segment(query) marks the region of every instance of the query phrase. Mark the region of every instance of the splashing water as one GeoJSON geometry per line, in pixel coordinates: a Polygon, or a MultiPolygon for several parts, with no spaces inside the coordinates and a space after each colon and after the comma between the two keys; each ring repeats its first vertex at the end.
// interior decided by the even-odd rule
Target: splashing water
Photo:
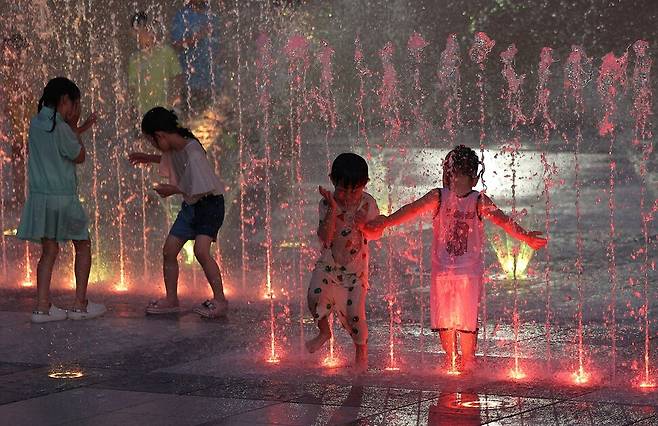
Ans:
{"type": "MultiPolygon", "coordinates": [[[[503,148],[503,152],[510,152],[511,186],[511,206],[512,210],[511,217],[517,220],[516,199],[516,159],[521,145],[520,140],[519,125],[525,124],[526,120],[521,109],[521,86],[526,75],[518,75],[514,69],[513,63],[517,50],[513,43],[504,51],[500,55],[503,65],[503,69],[502,73],[507,82],[507,88],[503,93],[510,116],[510,129],[512,133],[512,138],[507,146],[503,148]]],[[[518,375],[521,371],[519,364],[519,340],[520,318],[518,306],[518,279],[517,275],[518,267],[518,252],[515,250],[513,254],[513,264],[512,271],[514,293],[513,312],[514,340],[514,370],[518,375]]]]}
{"type": "Polygon", "coordinates": [[[270,327],[269,346],[269,355],[266,362],[276,363],[280,360],[277,353],[275,316],[274,307],[274,293],[272,285],[272,218],[271,195],[271,157],[270,118],[271,108],[270,89],[271,83],[270,76],[274,62],[271,52],[271,40],[265,33],[261,33],[257,39],[258,57],[256,61],[256,66],[258,71],[256,81],[256,89],[258,96],[258,104],[262,112],[262,117],[259,116],[258,126],[263,133],[263,140],[265,148],[265,206],[266,274],[265,289],[269,304],[269,323],[270,327]]]}
{"type": "Polygon", "coordinates": [[[355,45],[354,60],[359,79],[359,91],[356,103],[357,124],[358,128],[357,132],[358,136],[357,144],[362,142],[365,146],[366,155],[368,159],[372,158],[370,145],[366,126],[364,106],[364,100],[366,96],[366,88],[365,90],[366,81],[372,74],[365,64],[360,40],[357,36],[355,40],[355,45]]]}
{"type": "Polygon", "coordinates": [[[320,84],[320,88],[314,92],[314,97],[322,118],[326,122],[325,137],[325,145],[327,169],[331,168],[329,141],[334,135],[337,127],[337,123],[336,102],[333,93],[332,87],[334,79],[332,68],[332,58],[335,52],[325,41],[318,54],[317,58],[321,65],[320,84]]]}
{"type": "MultiPolygon", "coordinates": [[[[246,203],[245,199],[246,187],[246,179],[245,170],[246,166],[245,157],[245,136],[243,118],[242,91],[242,46],[241,39],[238,37],[236,44],[237,50],[237,64],[236,91],[238,111],[238,151],[239,173],[238,171],[240,222],[240,232],[241,276],[241,288],[244,292],[246,289],[247,271],[249,266],[249,262],[246,245],[247,241],[246,232],[246,203]]],[[[240,8],[235,8],[236,18],[237,35],[241,35],[241,27],[240,8]]]]}
{"type": "MultiPolygon", "coordinates": [[[[531,122],[535,123],[541,115],[541,124],[543,131],[541,142],[537,141],[541,152],[541,160],[543,167],[543,178],[544,185],[543,194],[545,198],[545,212],[544,231],[545,235],[551,235],[551,195],[550,190],[554,183],[552,177],[558,173],[555,164],[550,164],[548,160],[547,147],[550,141],[551,131],[555,130],[556,126],[550,114],[549,106],[550,94],[548,83],[551,75],[550,68],[554,61],[552,48],[544,47],[541,52],[538,70],[537,96],[531,122]]],[[[550,245],[544,249],[545,257],[544,277],[546,292],[546,313],[545,326],[547,357],[547,362],[551,363],[551,260],[550,245]]]]}
{"type": "Polygon", "coordinates": [[[289,226],[290,230],[295,228],[293,248],[296,258],[292,267],[292,275],[295,279],[292,285],[297,288],[300,317],[299,321],[300,329],[300,344],[303,350],[304,334],[303,315],[306,298],[306,287],[304,283],[304,247],[309,246],[305,241],[305,232],[304,215],[305,201],[302,171],[302,124],[307,119],[306,115],[309,109],[309,95],[306,85],[307,72],[310,66],[309,51],[309,44],[305,37],[298,35],[293,35],[288,40],[284,48],[288,61],[289,93],[289,121],[292,153],[291,160],[291,169],[293,173],[291,184],[294,192],[292,195],[294,208],[291,209],[289,226]]]}
{"type": "Polygon", "coordinates": [[[608,271],[611,290],[610,315],[610,322],[612,345],[613,373],[616,372],[616,337],[617,320],[616,316],[617,290],[617,272],[615,239],[616,235],[615,224],[615,208],[616,160],[614,155],[615,133],[614,116],[617,109],[617,97],[626,86],[626,72],[628,52],[618,59],[613,53],[605,54],[599,72],[599,76],[597,80],[597,87],[604,109],[603,117],[599,123],[599,136],[609,136],[610,140],[608,153],[610,166],[609,171],[609,187],[608,196],[609,218],[609,242],[607,247],[608,265],[608,271]]]}
{"type": "MultiPolygon", "coordinates": [[[[485,104],[485,69],[486,61],[491,51],[495,45],[495,41],[491,39],[484,32],[479,32],[475,34],[474,40],[469,50],[469,58],[478,66],[476,87],[479,95],[479,137],[480,161],[484,163],[484,154],[485,150],[484,143],[486,136],[486,132],[485,127],[486,123],[485,104]]],[[[482,294],[482,304],[483,352],[486,359],[488,352],[487,327],[488,316],[487,307],[487,285],[483,285],[482,294]]],[[[483,174],[481,180],[483,188],[486,193],[486,182],[483,174]]],[[[483,264],[482,270],[486,273],[486,269],[483,264]]]]}
{"type": "MultiPolygon", "coordinates": [[[[394,47],[390,41],[379,51],[383,69],[382,82],[379,92],[380,100],[380,106],[385,125],[384,141],[386,147],[397,147],[402,125],[398,104],[399,100],[398,83],[397,73],[392,62],[394,47]]],[[[386,300],[389,316],[389,333],[388,364],[387,369],[394,370],[399,369],[395,353],[396,345],[396,331],[397,325],[400,321],[400,311],[398,307],[396,282],[394,278],[393,265],[393,242],[391,237],[387,239],[387,278],[388,282],[386,300]]],[[[388,164],[385,168],[385,181],[388,186],[388,197],[387,214],[392,214],[392,194],[390,170],[388,164]]]]}
{"type": "Polygon", "coordinates": [[[645,40],[639,40],[634,43],[633,48],[636,58],[632,79],[633,100],[631,114],[634,119],[633,143],[636,147],[641,149],[642,155],[640,167],[641,186],[640,203],[640,210],[643,240],[642,255],[642,263],[640,269],[642,273],[644,305],[641,309],[644,319],[644,376],[641,380],[640,386],[646,388],[656,387],[655,383],[650,376],[650,337],[649,302],[650,298],[649,271],[653,266],[649,259],[649,224],[654,218],[654,212],[646,207],[647,187],[647,172],[649,159],[653,149],[653,141],[650,129],[649,117],[651,113],[651,105],[652,95],[650,79],[652,61],[647,52],[649,45],[645,40]]]}
{"type": "Polygon", "coordinates": [[[457,127],[461,125],[461,78],[460,74],[461,56],[456,34],[452,34],[447,38],[445,48],[441,54],[438,75],[438,86],[445,99],[443,106],[445,113],[445,118],[443,128],[447,133],[449,145],[454,145],[456,136],[457,127]]]}
{"type": "MultiPolygon", "coordinates": [[[[414,65],[413,82],[413,105],[412,112],[419,138],[422,142],[424,147],[429,146],[429,139],[428,135],[430,125],[422,113],[423,105],[423,101],[427,96],[421,84],[420,66],[424,58],[423,50],[430,44],[418,33],[414,32],[410,37],[407,44],[407,48],[414,65]]],[[[418,226],[418,235],[417,239],[418,251],[416,265],[418,272],[418,284],[420,289],[424,289],[425,284],[424,279],[425,276],[423,262],[424,251],[423,244],[423,221],[420,220],[418,226]]],[[[425,353],[425,299],[421,293],[419,293],[420,317],[420,345],[421,361],[424,357],[425,353]]]]}
{"type": "MultiPolygon", "coordinates": [[[[582,117],[584,110],[583,88],[587,81],[587,73],[585,68],[591,61],[585,54],[581,46],[573,45],[565,66],[564,97],[565,105],[571,97],[573,104],[573,110],[576,117],[576,129],[574,153],[574,175],[576,222],[576,247],[577,253],[575,263],[578,294],[577,325],[577,354],[578,364],[576,376],[581,378],[584,374],[585,358],[583,340],[583,301],[584,297],[583,266],[583,253],[584,245],[582,223],[581,203],[580,148],[583,142],[582,129],[582,117]]],[[[564,133],[563,138],[569,142],[564,133]]]]}

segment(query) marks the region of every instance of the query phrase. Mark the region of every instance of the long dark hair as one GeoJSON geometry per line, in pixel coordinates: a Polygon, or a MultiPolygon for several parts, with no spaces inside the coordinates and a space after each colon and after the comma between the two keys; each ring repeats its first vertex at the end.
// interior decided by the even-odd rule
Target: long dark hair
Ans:
{"type": "Polygon", "coordinates": [[[43,91],[43,93],[38,103],[38,111],[41,111],[43,106],[49,107],[54,109],[54,113],[52,118],[53,124],[50,132],[54,131],[56,124],[57,107],[61,98],[66,95],[67,95],[72,102],[79,100],[81,96],[80,90],[74,82],[64,77],[57,77],[50,80],[46,85],[43,91]]]}
{"type": "Polygon", "coordinates": [[[160,131],[168,133],[176,133],[183,137],[198,140],[198,138],[187,128],[183,127],[182,128],[178,122],[178,118],[173,110],[168,110],[163,107],[159,106],[153,108],[146,113],[145,114],[142,120],[141,125],[142,132],[148,136],[155,137],[155,132],[160,131]]]}

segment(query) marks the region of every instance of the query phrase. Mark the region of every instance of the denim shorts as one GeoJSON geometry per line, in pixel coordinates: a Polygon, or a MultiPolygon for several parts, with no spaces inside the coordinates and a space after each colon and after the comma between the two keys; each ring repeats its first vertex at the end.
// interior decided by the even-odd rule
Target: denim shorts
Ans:
{"type": "Polygon", "coordinates": [[[224,200],[223,195],[208,195],[193,204],[183,203],[174,223],[171,228],[169,234],[186,241],[193,240],[199,235],[205,235],[211,237],[215,242],[219,230],[223,223],[225,213],[224,200]]]}

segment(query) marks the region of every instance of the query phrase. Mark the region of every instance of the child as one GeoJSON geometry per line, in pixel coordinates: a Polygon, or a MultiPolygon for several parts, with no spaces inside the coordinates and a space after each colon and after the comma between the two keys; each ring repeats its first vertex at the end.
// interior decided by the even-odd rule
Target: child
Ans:
{"type": "Polygon", "coordinates": [[[488,219],[513,237],[526,243],[535,250],[544,247],[547,241],[534,231],[528,232],[499,210],[488,196],[473,189],[485,169],[473,150],[463,145],[459,145],[448,153],[443,163],[443,188],[434,189],[418,200],[402,207],[388,217],[381,216],[367,225],[366,229],[381,231],[386,227],[398,225],[431,210],[433,217],[432,275],[430,297],[432,330],[439,331],[441,343],[447,355],[446,363],[452,367],[457,355],[457,334],[460,335],[462,351],[462,369],[468,370],[474,367],[477,332],[477,317],[483,278],[483,248],[485,236],[482,219],[488,219]],[[478,174],[478,164],[483,166],[478,174]]]}
{"type": "Polygon", "coordinates": [[[80,112],[80,90],[70,79],[58,77],[48,82],[38,103],[38,113],[30,122],[28,144],[29,148],[28,167],[28,194],[17,232],[18,238],[41,243],[42,253],[37,268],[37,306],[32,315],[32,322],[39,323],[69,319],[79,320],[98,317],[106,311],[105,306],[87,300],[86,295],[91,263],[91,255],[87,216],[80,202],[77,192],[76,164],[84,163],[86,152],[79,135],[95,124],[96,118],[93,113],[82,126],[78,127],[80,112]],[[59,249],[59,242],[72,240],[75,250],[76,301],[72,309],[67,312],[51,303],[49,290],[53,268],[59,249]]]}
{"type": "Polygon", "coordinates": [[[184,244],[189,240],[194,240],[194,255],[201,265],[215,297],[206,301],[193,310],[205,318],[214,318],[225,316],[229,305],[224,295],[220,269],[210,252],[211,243],[215,241],[224,218],[224,199],[222,193],[223,186],[214,172],[198,139],[186,128],[180,127],[176,114],[162,107],[155,107],[147,112],[142,119],[141,127],[144,134],[155,148],[162,152],[161,156],[137,152],[129,153],[129,159],[133,165],[141,163],[160,163],[161,174],[169,179],[169,184],[157,184],[154,188],[162,198],[178,194],[184,196],[182,206],[165,242],[163,250],[163,271],[167,298],[150,302],[145,311],[150,314],[163,314],[180,312],[177,289],[179,271],[177,257],[184,244]]]}
{"type": "Polygon", "coordinates": [[[190,112],[193,116],[207,108],[211,100],[210,87],[213,83],[219,89],[220,81],[220,71],[219,64],[223,62],[220,56],[218,38],[220,27],[219,19],[211,7],[209,0],[186,0],[183,7],[176,13],[173,19],[171,31],[172,44],[179,53],[179,59],[183,69],[186,92],[186,107],[191,108],[190,112]]]}
{"type": "Polygon", "coordinates": [[[135,104],[141,117],[145,112],[158,105],[168,104],[173,105],[178,102],[182,84],[182,70],[176,54],[172,47],[165,43],[161,43],[156,36],[156,27],[153,21],[149,22],[148,16],[143,12],[136,12],[131,19],[132,28],[137,40],[139,51],[135,52],[130,58],[128,69],[129,84],[131,92],[135,94],[135,104]]]}
{"type": "Polygon", "coordinates": [[[323,244],[322,252],[313,272],[308,291],[308,303],[310,311],[318,322],[319,334],[314,338],[306,343],[308,351],[312,353],[319,349],[331,336],[328,318],[331,311],[336,312],[343,326],[350,334],[355,345],[355,366],[358,371],[365,371],[367,367],[367,342],[368,332],[365,315],[365,303],[368,286],[368,240],[377,239],[381,236],[381,231],[369,231],[363,228],[365,223],[376,218],[380,214],[376,202],[370,194],[364,192],[365,186],[369,180],[367,163],[362,157],[353,153],[342,153],[334,160],[329,177],[334,187],[334,193],[319,186],[319,191],[323,198],[319,206],[319,223],[317,234],[323,244]]]}

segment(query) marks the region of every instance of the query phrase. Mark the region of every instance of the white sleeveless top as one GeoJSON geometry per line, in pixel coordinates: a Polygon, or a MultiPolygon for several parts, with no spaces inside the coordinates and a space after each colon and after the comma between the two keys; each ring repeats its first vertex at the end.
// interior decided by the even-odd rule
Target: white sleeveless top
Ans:
{"type": "Polygon", "coordinates": [[[434,215],[433,224],[432,270],[433,276],[448,274],[456,275],[483,276],[483,243],[485,238],[483,222],[478,214],[477,207],[480,192],[473,190],[464,197],[459,197],[446,188],[439,188],[440,202],[439,211],[434,215]]]}

